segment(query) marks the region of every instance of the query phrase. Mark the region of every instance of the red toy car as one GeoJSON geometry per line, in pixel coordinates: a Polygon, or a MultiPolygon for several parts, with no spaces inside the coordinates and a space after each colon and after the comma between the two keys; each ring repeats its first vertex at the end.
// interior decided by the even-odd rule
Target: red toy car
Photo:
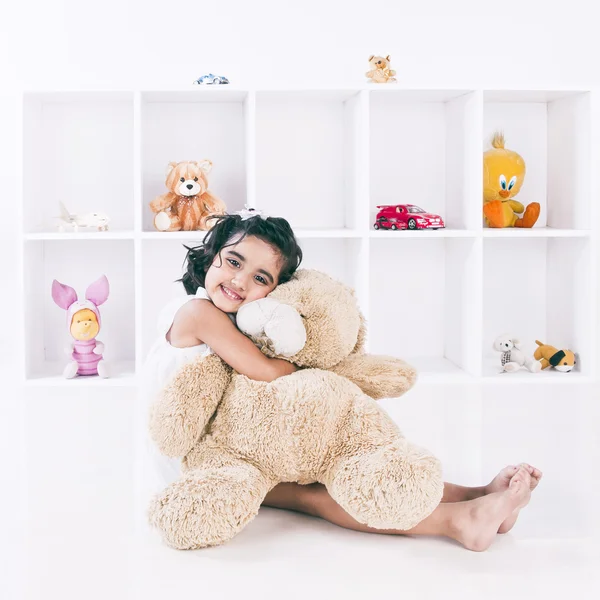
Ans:
{"type": "Polygon", "coordinates": [[[438,215],[428,213],[416,205],[386,205],[376,206],[379,210],[374,227],[375,230],[382,229],[402,230],[405,229],[413,230],[422,229],[433,229],[446,228],[443,219],[438,215]]]}

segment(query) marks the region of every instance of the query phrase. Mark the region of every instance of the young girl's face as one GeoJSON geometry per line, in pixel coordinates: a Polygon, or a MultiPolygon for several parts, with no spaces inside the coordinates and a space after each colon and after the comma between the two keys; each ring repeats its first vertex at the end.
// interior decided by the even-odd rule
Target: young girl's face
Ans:
{"type": "Polygon", "coordinates": [[[235,313],[245,304],[265,297],[276,287],[282,263],[281,255],[272,246],[260,239],[253,236],[247,236],[238,243],[223,248],[207,271],[205,279],[205,288],[212,302],[220,309],[228,313],[235,313]]]}

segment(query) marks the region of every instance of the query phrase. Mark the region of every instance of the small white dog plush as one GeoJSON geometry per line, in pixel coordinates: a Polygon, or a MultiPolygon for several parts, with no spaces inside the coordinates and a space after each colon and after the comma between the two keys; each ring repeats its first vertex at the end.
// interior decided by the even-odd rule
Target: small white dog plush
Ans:
{"type": "Polygon", "coordinates": [[[522,346],[521,341],[512,336],[505,334],[497,338],[493,345],[494,350],[501,352],[501,362],[503,371],[508,372],[516,372],[523,366],[533,373],[537,373],[541,371],[541,363],[532,358],[527,357],[521,350],[522,346]]]}

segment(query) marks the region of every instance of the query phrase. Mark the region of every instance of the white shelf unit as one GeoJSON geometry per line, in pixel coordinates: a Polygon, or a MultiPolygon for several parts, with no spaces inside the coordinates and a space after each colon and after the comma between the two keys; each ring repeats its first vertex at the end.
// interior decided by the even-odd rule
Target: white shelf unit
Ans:
{"type": "Polygon", "coordinates": [[[235,88],[141,91],[29,92],[23,95],[22,201],[21,223],[24,343],[22,350],[23,377],[29,385],[85,385],[61,379],[63,359],[61,348],[69,341],[63,314],[49,296],[54,277],[83,293],[87,284],[104,272],[111,282],[111,295],[102,310],[106,359],[114,364],[117,377],[110,380],[87,379],[85,386],[133,385],[154,334],[159,306],[184,289],[173,281],[180,277],[186,245],[201,243],[204,232],[154,232],[148,202],[164,191],[165,168],[169,161],[211,159],[214,164],[208,186],[234,211],[246,204],[289,219],[298,236],[305,255],[303,266],[323,269],[355,287],[369,326],[369,351],[397,355],[418,366],[422,382],[474,384],[573,383],[593,380],[596,374],[597,189],[593,187],[592,167],[597,139],[594,133],[597,99],[594,90],[486,90],[474,88],[418,90],[367,86],[353,89],[243,90],[235,88]],[[481,226],[482,153],[495,127],[503,128],[509,148],[518,149],[527,159],[527,177],[518,199],[542,203],[540,222],[532,230],[492,230],[481,226]],[[531,352],[536,338],[580,353],[577,371],[568,375],[558,373],[498,375],[499,356],[491,351],[492,339],[505,331],[521,337],[531,352]],[[378,203],[415,203],[444,216],[448,228],[437,231],[375,231],[372,227],[378,203]],[[58,233],[52,223],[61,199],[72,212],[104,211],[112,218],[109,232],[58,233]]]}

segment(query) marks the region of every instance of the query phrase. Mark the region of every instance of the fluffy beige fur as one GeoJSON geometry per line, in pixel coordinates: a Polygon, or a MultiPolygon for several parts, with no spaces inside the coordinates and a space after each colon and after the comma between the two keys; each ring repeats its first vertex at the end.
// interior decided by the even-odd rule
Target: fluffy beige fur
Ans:
{"type": "MultiPolygon", "coordinates": [[[[443,485],[439,461],[426,451],[409,443],[389,416],[373,399],[400,396],[413,386],[417,372],[400,359],[364,354],[365,324],[351,289],[318,271],[300,270],[291,281],[276,288],[270,296],[293,307],[301,314],[308,335],[304,348],[289,360],[303,369],[269,383],[255,381],[234,372],[214,354],[182,368],[150,411],[151,436],[165,455],[183,458],[183,476],[152,500],[148,516],[170,546],[180,549],[200,548],[225,543],[242,530],[256,515],[267,492],[280,482],[323,483],[333,498],[355,519],[374,528],[409,529],[430,514],[442,499],[443,485]]],[[[269,338],[254,339],[265,355],[274,356],[269,338]]]]}

